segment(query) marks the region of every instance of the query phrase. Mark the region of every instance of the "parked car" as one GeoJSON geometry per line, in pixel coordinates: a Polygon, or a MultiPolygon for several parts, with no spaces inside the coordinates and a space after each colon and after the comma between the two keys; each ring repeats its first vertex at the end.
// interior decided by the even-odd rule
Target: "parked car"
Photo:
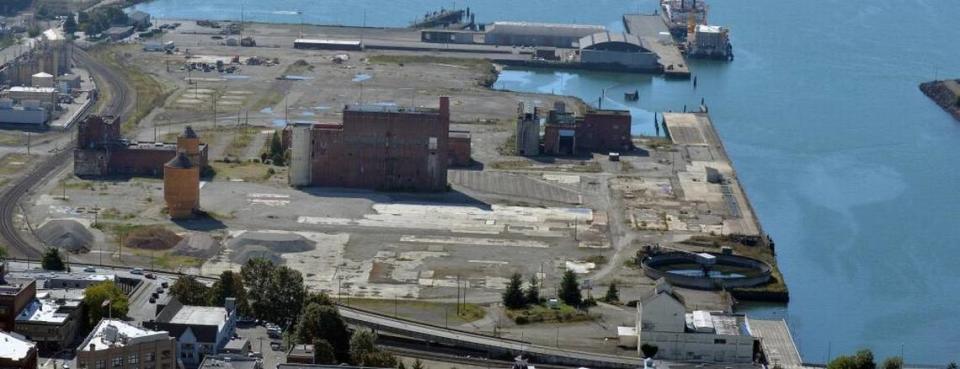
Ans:
{"type": "Polygon", "coordinates": [[[146,278],[151,279],[156,279],[156,275],[152,273],[147,273],[145,276],[146,278]]]}
{"type": "Polygon", "coordinates": [[[84,272],[93,273],[97,271],[94,267],[87,267],[83,269],[84,272]]]}
{"type": "Polygon", "coordinates": [[[144,270],[141,268],[133,268],[130,273],[136,275],[140,275],[144,274],[144,270]]]}

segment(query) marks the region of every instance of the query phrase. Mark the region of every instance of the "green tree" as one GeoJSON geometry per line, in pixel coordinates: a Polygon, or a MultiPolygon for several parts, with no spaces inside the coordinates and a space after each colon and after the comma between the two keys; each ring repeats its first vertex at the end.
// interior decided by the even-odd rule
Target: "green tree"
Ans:
{"type": "Polygon", "coordinates": [[[955,362],[950,362],[946,367],[946,369],[958,369],[958,364],[955,362]]]}
{"type": "Polygon", "coordinates": [[[609,286],[604,297],[604,302],[610,303],[614,304],[619,303],[619,292],[615,280],[609,286]]]}
{"type": "Polygon", "coordinates": [[[307,292],[307,293],[304,299],[303,306],[305,307],[311,304],[317,304],[323,306],[334,306],[334,301],[323,291],[316,293],[307,292]]]}
{"type": "Polygon", "coordinates": [[[313,341],[314,350],[313,352],[314,364],[323,365],[333,365],[338,364],[332,345],[326,339],[316,338],[313,341]]]}
{"type": "Polygon", "coordinates": [[[642,351],[644,357],[647,358],[654,358],[658,351],[658,346],[646,343],[645,343],[641,345],[641,353],[642,351]]]}
{"type": "Polygon", "coordinates": [[[224,306],[226,298],[231,297],[236,298],[237,308],[240,315],[247,316],[251,313],[242,279],[239,274],[228,270],[222,272],[218,280],[213,285],[210,290],[209,295],[210,300],[208,305],[217,306],[224,306]]]}
{"type": "Polygon", "coordinates": [[[105,281],[91,285],[84,290],[84,294],[83,303],[86,307],[87,313],[87,321],[90,327],[94,326],[104,317],[122,318],[126,316],[129,308],[129,302],[125,293],[112,281],[105,281]],[[110,303],[105,304],[106,300],[110,303]]]}
{"type": "Polygon", "coordinates": [[[876,365],[874,361],[874,356],[872,352],[868,349],[864,349],[857,352],[855,356],[855,362],[858,369],[875,369],[876,365]]]}
{"type": "Polygon", "coordinates": [[[280,135],[279,131],[274,131],[271,141],[270,150],[270,156],[273,161],[274,165],[280,166],[284,165],[284,152],[282,143],[282,139],[280,135]]]}
{"type": "Polygon", "coordinates": [[[903,361],[901,357],[888,357],[881,365],[881,369],[903,369],[903,361]]]}
{"type": "Polygon", "coordinates": [[[72,14],[69,14],[66,18],[63,24],[63,28],[64,32],[70,35],[78,31],[78,25],[72,14]]]}
{"type": "Polygon", "coordinates": [[[66,264],[64,260],[63,256],[60,252],[59,248],[54,247],[50,247],[45,250],[43,255],[41,264],[43,269],[47,270],[58,271],[62,271],[66,270],[66,264]]]}
{"type": "Polygon", "coordinates": [[[303,307],[303,303],[306,293],[302,275],[300,272],[285,266],[280,266],[274,270],[270,283],[270,287],[267,291],[266,296],[270,309],[270,316],[274,319],[276,323],[288,326],[295,324],[303,307]]]}
{"type": "Polygon", "coordinates": [[[524,296],[525,302],[527,304],[540,304],[541,300],[540,295],[540,289],[539,282],[536,276],[532,276],[530,280],[524,296]]]}
{"type": "Polygon", "coordinates": [[[276,267],[271,261],[261,258],[251,258],[241,267],[241,278],[247,290],[247,298],[254,315],[257,319],[268,320],[271,316],[271,305],[268,296],[268,292],[272,285],[271,280],[276,267]]]}
{"type": "Polygon", "coordinates": [[[578,308],[582,302],[582,298],[580,290],[579,282],[575,273],[571,270],[568,270],[563,274],[559,291],[559,298],[565,303],[578,308]]]}
{"type": "Polygon", "coordinates": [[[185,305],[203,306],[207,306],[210,300],[210,288],[199,282],[192,276],[181,276],[170,288],[169,293],[181,303],[185,305]]]}
{"type": "Polygon", "coordinates": [[[381,350],[376,346],[377,335],[373,331],[365,329],[360,329],[355,332],[350,340],[350,356],[354,365],[386,368],[395,367],[397,360],[392,354],[381,350]]]}
{"type": "Polygon", "coordinates": [[[426,369],[423,363],[422,362],[419,358],[416,358],[412,365],[411,369],[426,369]]]}
{"type": "Polygon", "coordinates": [[[876,366],[872,352],[867,349],[858,351],[855,355],[849,356],[841,355],[833,360],[827,365],[827,369],[876,369],[876,366]]]}
{"type": "Polygon", "coordinates": [[[522,276],[518,273],[514,273],[511,277],[506,289],[502,296],[502,299],[505,306],[510,309],[520,309],[526,307],[526,303],[522,287],[522,276]]]}
{"type": "Polygon", "coordinates": [[[295,330],[297,341],[302,343],[311,342],[319,338],[325,339],[331,347],[335,358],[340,362],[350,362],[350,335],[345,324],[336,307],[331,305],[323,305],[312,303],[306,307],[301,315],[295,330]]]}

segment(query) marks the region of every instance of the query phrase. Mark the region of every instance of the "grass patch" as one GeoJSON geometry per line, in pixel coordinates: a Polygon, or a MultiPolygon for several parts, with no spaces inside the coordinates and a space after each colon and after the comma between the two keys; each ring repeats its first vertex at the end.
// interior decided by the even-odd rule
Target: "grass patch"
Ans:
{"type": "Polygon", "coordinates": [[[283,173],[279,168],[272,167],[264,164],[252,162],[230,163],[218,162],[214,162],[210,164],[215,174],[212,180],[226,181],[237,180],[241,180],[245,182],[264,182],[277,175],[283,173]],[[274,169],[274,173],[270,175],[270,169],[274,169]]]}
{"type": "Polygon", "coordinates": [[[541,165],[528,160],[509,160],[494,162],[490,167],[501,170],[527,170],[550,171],[564,172],[587,173],[597,173],[602,171],[600,164],[594,161],[584,161],[571,164],[549,165],[541,165]]]}
{"type": "Polygon", "coordinates": [[[171,250],[155,251],[140,249],[123,249],[131,254],[143,257],[153,258],[152,259],[153,268],[172,271],[176,271],[180,267],[199,267],[203,264],[203,260],[193,257],[173,254],[175,253],[171,250]]]}
{"type": "Polygon", "coordinates": [[[135,50],[136,46],[99,46],[90,51],[93,57],[120,73],[135,89],[137,96],[137,101],[133,112],[127,120],[122,123],[122,128],[125,133],[133,132],[137,124],[156,107],[163,105],[165,100],[173,90],[166,87],[151,75],[136,67],[137,63],[132,62],[124,55],[135,50]]]}
{"type": "Polygon", "coordinates": [[[280,91],[278,91],[274,88],[272,88],[261,95],[259,99],[253,104],[253,111],[259,111],[266,108],[275,106],[278,103],[284,98],[280,91]]]}
{"type": "Polygon", "coordinates": [[[543,305],[534,305],[524,309],[507,309],[507,316],[519,325],[546,322],[576,322],[593,320],[594,316],[586,312],[565,304],[560,304],[558,308],[554,309],[543,305]]]}
{"type": "Polygon", "coordinates": [[[516,133],[513,133],[500,145],[497,148],[498,154],[506,156],[516,156],[517,154],[516,146],[517,142],[517,138],[516,133]]]}
{"type": "Polygon", "coordinates": [[[29,155],[24,154],[7,154],[0,158],[0,175],[4,176],[18,173],[27,167],[27,163],[31,160],[29,155]]]}
{"type": "Polygon", "coordinates": [[[25,134],[21,132],[5,132],[0,135],[0,145],[7,146],[18,146],[25,145],[26,139],[24,136],[25,134]]]}
{"type": "MultiPolygon", "coordinates": [[[[481,306],[474,304],[463,304],[458,315],[455,303],[445,303],[415,300],[360,299],[349,299],[349,306],[390,315],[396,314],[402,318],[436,324],[461,324],[475,321],[481,319],[485,316],[485,311],[481,306]]],[[[347,299],[343,298],[342,303],[348,303],[347,299]]]]}
{"type": "MultiPolygon", "coordinates": [[[[231,141],[225,151],[223,156],[235,158],[240,157],[246,149],[253,141],[256,135],[260,134],[262,128],[254,127],[243,127],[245,128],[234,129],[235,134],[233,136],[231,141]]],[[[257,152],[261,152],[263,148],[260,148],[257,152]]]]}
{"type": "Polygon", "coordinates": [[[405,64],[437,64],[450,65],[468,68],[479,73],[480,77],[477,80],[478,85],[485,87],[491,87],[496,81],[498,77],[498,73],[495,67],[489,60],[483,59],[442,57],[437,56],[419,55],[373,55],[368,58],[368,63],[385,65],[388,64],[396,64],[402,66],[405,64]]]}

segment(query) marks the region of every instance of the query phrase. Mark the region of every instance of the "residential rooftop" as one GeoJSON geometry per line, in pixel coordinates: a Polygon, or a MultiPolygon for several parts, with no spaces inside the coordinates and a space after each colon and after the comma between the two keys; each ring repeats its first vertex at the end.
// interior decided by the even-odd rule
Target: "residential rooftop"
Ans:
{"type": "Polygon", "coordinates": [[[200,325],[217,326],[218,330],[222,330],[226,324],[228,317],[228,312],[226,308],[222,307],[194,306],[190,306],[184,305],[170,319],[167,323],[189,325],[200,325]]]}
{"type": "Polygon", "coordinates": [[[103,319],[87,337],[78,350],[97,351],[149,342],[170,340],[170,337],[166,331],[155,331],[135,326],[123,321],[114,319],[103,319]]]}
{"type": "Polygon", "coordinates": [[[80,307],[81,300],[77,300],[38,298],[27,305],[16,318],[16,322],[25,322],[63,324],[69,317],[69,312],[80,307]]]}
{"type": "Polygon", "coordinates": [[[17,334],[0,331],[0,359],[4,359],[14,361],[19,361],[25,359],[33,348],[36,347],[34,343],[27,340],[24,337],[17,334]]]}
{"type": "Polygon", "coordinates": [[[225,354],[223,355],[214,355],[206,356],[198,369],[262,369],[262,361],[241,355],[229,354],[225,354]]]}

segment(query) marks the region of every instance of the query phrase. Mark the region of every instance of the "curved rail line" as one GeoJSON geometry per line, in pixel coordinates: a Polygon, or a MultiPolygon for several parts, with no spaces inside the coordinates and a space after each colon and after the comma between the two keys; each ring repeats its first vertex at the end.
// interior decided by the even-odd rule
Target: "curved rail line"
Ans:
{"type": "MultiPolygon", "coordinates": [[[[47,177],[69,163],[75,144],[75,140],[71,140],[62,150],[47,158],[25,176],[21,178],[0,195],[0,236],[4,241],[10,255],[31,258],[39,258],[42,254],[41,250],[35,247],[25,238],[16,225],[15,216],[20,203],[33,187],[40,183],[47,177]]],[[[121,121],[130,115],[133,107],[131,96],[135,94],[132,87],[115,71],[97,61],[79,47],[71,46],[73,50],[73,56],[76,63],[85,66],[101,88],[110,84],[110,101],[106,101],[100,108],[97,114],[115,116],[121,121]]],[[[77,119],[83,119],[91,112],[87,111],[79,115],[77,119]]]]}

